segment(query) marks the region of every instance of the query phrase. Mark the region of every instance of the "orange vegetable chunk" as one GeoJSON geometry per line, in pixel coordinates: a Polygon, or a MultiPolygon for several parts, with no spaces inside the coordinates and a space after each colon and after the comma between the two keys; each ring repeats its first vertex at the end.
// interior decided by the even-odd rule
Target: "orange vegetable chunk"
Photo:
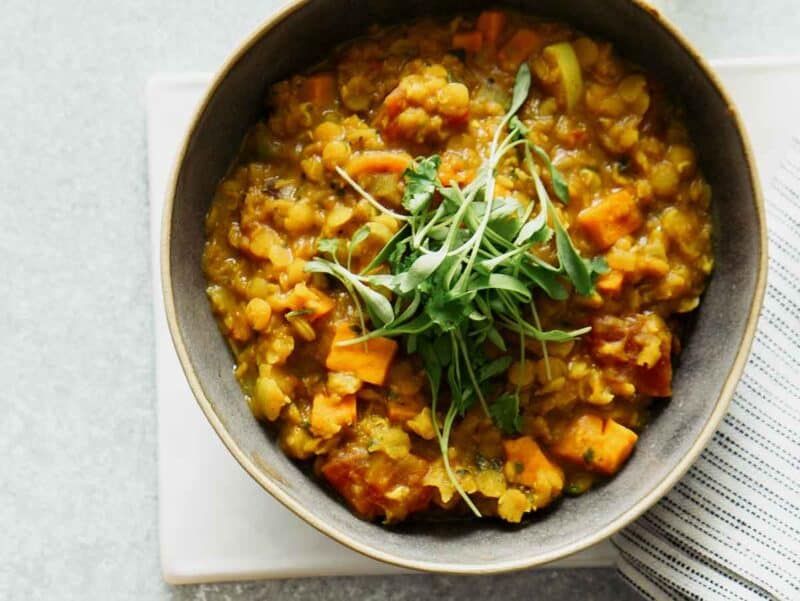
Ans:
{"type": "Polygon", "coordinates": [[[345,169],[352,178],[364,173],[377,173],[386,172],[403,173],[411,164],[413,160],[411,156],[404,152],[378,151],[367,151],[354,155],[348,162],[345,169]]]}
{"type": "Polygon", "coordinates": [[[418,415],[423,408],[423,404],[416,399],[393,400],[389,400],[387,404],[388,414],[389,419],[394,422],[405,422],[412,419],[418,415]]]}
{"type": "Polygon", "coordinates": [[[433,488],[422,485],[429,468],[429,462],[413,454],[409,454],[399,459],[392,459],[382,452],[370,453],[362,447],[352,444],[343,447],[339,446],[323,457],[321,472],[332,485],[363,518],[370,519],[385,515],[388,522],[401,520],[409,514],[426,508],[433,495],[433,488]]]}
{"type": "Polygon", "coordinates": [[[468,32],[461,32],[453,34],[452,47],[458,49],[462,49],[474,53],[479,52],[483,44],[483,34],[479,31],[472,31],[468,32]]]}
{"type": "Polygon", "coordinates": [[[532,53],[538,49],[542,41],[540,35],[530,29],[523,28],[516,31],[509,41],[504,45],[500,52],[500,57],[504,64],[516,68],[523,62],[529,58],[532,53]]]}
{"type": "Polygon", "coordinates": [[[638,438],[636,433],[609,418],[605,419],[597,415],[586,414],[574,419],[567,427],[559,441],[550,448],[553,454],[562,459],[582,466],[589,470],[611,475],[617,472],[630,455],[638,438]]]}
{"type": "Polygon", "coordinates": [[[562,490],[564,479],[563,472],[560,467],[549,460],[536,442],[528,435],[523,437],[503,442],[506,459],[505,473],[507,478],[512,482],[519,483],[534,489],[540,490],[548,487],[557,491],[562,490]]]}
{"type": "Polygon", "coordinates": [[[373,338],[366,343],[361,343],[343,346],[337,344],[357,337],[350,323],[342,322],[337,325],[333,342],[326,360],[326,367],[330,370],[353,373],[360,379],[369,383],[380,386],[384,384],[387,373],[398,347],[396,342],[387,338],[373,338]]]}
{"type": "Polygon", "coordinates": [[[610,194],[593,205],[582,210],[578,215],[577,221],[598,248],[606,249],[613,245],[618,239],[635,231],[642,225],[643,219],[634,197],[628,190],[622,190],[610,194]]]}
{"type": "Polygon", "coordinates": [[[355,422],[357,411],[356,399],[355,395],[346,395],[342,397],[336,395],[318,394],[313,398],[310,423],[312,432],[317,436],[328,437],[332,436],[339,432],[344,425],[351,425],[355,422]]]}
{"type": "Polygon", "coordinates": [[[482,33],[483,39],[488,45],[492,47],[496,46],[497,42],[501,35],[506,22],[506,16],[503,12],[497,11],[484,11],[479,16],[476,25],[478,31],[482,33]]]}
{"type": "Polygon", "coordinates": [[[334,308],[335,304],[332,299],[322,292],[312,287],[308,287],[305,283],[299,283],[294,287],[287,300],[287,305],[291,310],[298,311],[309,311],[306,317],[309,321],[313,321],[329,313],[334,308]]]}
{"type": "Polygon", "coordinates": [[[308,77],[304,83],[304,94],[308,101],[317,106],[325,106],[329,105],[333,102],[335,95],[335,85],[333,73],[319,73],[308,77]]]}
{"type": "Polygon", "coordinates": [[[597,288],[599,291],[609,295],[616,295],[621,292],[624,279],[623,273],[619,271],[613,270],[600,276],[597,281],[597,288]]]}

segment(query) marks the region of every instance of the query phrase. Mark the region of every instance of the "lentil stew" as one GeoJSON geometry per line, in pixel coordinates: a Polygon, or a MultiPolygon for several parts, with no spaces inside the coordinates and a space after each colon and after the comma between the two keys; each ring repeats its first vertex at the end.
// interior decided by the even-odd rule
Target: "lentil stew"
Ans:
{"type": "Polygon", "coordinates": [[[620,470],[632,452],[654,398],[670,397],[673,357],[679,354],[681,323],[698,304],[712,266],[710,208],[711,192],[701,173],[680,111],[657,81],[615,53],[612,46],[560,24],[497,10],[481,14],[381,28],[337,49],[322,66],[274,85],[268,94],[268,115],[249,132],[234,166],[219,187],[206,219],[207,241],[203,259],[211,305],[236,359],[236,374],[254,416],[274,425],[282,449],[293,458],[307,462],[364,518],[396,522],[418,512],[468,512],[515,522],[566,494],[580,494],[620,470]],[[474,252],[450,270],[473,287],[448,299],[470,296],[457,313],[440,311],[424,336],[389,327],[403,315],[431,315],[440,264],[413,281],[411,261],[442,249],[451,232],[448,256],[475,239],[474,252]],[[424,238],[428,245],[414,257],[408,249],[424,238]],[[464,385],[450,373],[472,369],[464,385]],[[510,251],[484,254],[504,241],[510,251]],[[458,334],[462,346],[438,343],[458,334]],[[510,281],[536,284],[522,290],[510,281]]]}

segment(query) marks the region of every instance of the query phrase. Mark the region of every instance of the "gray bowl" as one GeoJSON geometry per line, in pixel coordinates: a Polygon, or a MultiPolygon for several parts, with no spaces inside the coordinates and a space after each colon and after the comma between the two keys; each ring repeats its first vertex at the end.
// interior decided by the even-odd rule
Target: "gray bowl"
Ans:
{"type": "Polygon", "coordinates": [[[520,0],[499,3],[522,11],[563,20],[587,32],[612,40],[622,53],[658,76],[684,101],[703,170],[713,187],[716,267],[676,371],[672,401],[643,433],[631,461],[613,480],[589,494],[565,501],[516,528],[489,520],[461,520],[411,523],[391,528],[360,520],[286,456],[250,413],[231,370],[232,358],[209,309],[201,263],[204,240],[203,220],[217,184],[225,174],[245,132],[262,115],[264,91],[272,83],[319,61],[336,44],[361,33],[370,23],[401,21],[410,15],[441,14],[480,10],[484,3],[473,0],[313,0],[296,2],[268,21],[236,51],[213,82],[188,132],[166,202],[162,235],[162,277],[169,326],[182,366],[199,404],[219,436],[244,469],[271,494],[311,525],[351,548],[379,560],[420,570],[466,573],[489,573],[535,566],[577,552],[615,533],[651,506],[672,487],[703,449],[727,407],[750,348],[766,282],[766,239],[764,211],[748,141],[731,100],[707,65],[681,36],[652,9],[637,0],[520,0]]]}

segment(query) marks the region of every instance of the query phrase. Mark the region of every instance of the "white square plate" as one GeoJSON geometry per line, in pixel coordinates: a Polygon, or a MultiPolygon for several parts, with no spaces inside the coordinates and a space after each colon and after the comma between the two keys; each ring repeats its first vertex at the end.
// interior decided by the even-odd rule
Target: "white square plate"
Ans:
{"type": "MultiPolygon", "coordinates": [[[[399,569],[360,556],[307,525],[267,494],[240,467],[224,447],[200,411],[185,380],[167,330],[161,291],[159,245],[163,201],[173,163],[192,114],[210,80],[208,74],[156,75],[147,86],[147,131],[154,287],[159,469],[159,529],[162,569],[165,580],[174,583],[332,575],[400,573],[399,569]]],[[[770,174],[764,168],[777,165],[777,158],[788,132],[800,130],[800,61],[755,59],[715,62],[716,69],[728,86],[745,118],[765,181],[770,174]]],[[[616,553],[608,541],[551,565],[561,567],[611,566],[616,553]]]]}

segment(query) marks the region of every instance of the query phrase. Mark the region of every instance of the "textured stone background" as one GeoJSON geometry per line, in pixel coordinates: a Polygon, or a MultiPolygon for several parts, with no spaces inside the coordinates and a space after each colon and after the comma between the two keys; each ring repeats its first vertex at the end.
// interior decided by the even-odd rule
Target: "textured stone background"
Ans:
{"type": "MultiPolygon", "coordinates": [[[[158,565],[154,390],[148,219],[146,192],[143,87],[153,71],[214,70],[235,46],[277,3],[273,0],[197,0],[190,2],[83,0],[66,1],[4,0],[0,24],[0,274],[3,283],[0,305],[0,600],[177,600],[356,599],[485,598],[524,599],[621,599],[634,598],[611,570],[541,571],[506,576],[471,578],[427,576],[321,579],[172,588],[162,583],[158,565]]],[[[795,0],[661,0],[664,9],[709,57],[800,54],[800,11],[795,0]]]]}

